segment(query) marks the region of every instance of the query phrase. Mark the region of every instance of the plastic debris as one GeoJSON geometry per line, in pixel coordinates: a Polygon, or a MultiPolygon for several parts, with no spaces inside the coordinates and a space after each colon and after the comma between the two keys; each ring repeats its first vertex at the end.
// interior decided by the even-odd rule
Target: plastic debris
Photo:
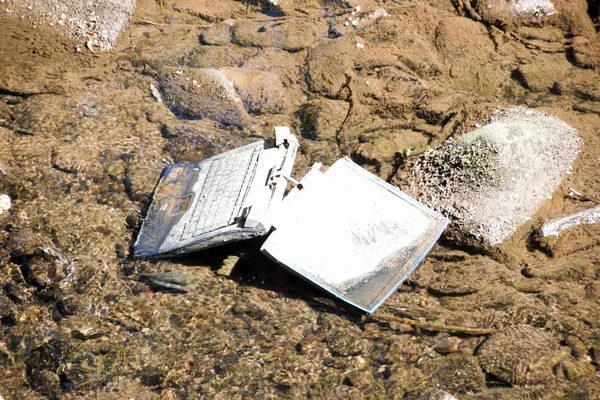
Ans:
{"type": "MultiPolygon", "coordinates": [[[[274,147],[260,141],[193,164],[174,164],[166,167],[153,196],[153,200],[134,248],[134,257],[172,256],[259,236],[269,236],[260,250],[279,264],[324,290],[366,312],[373,312],[407,277],[418,265],[436,242],[448,223],[445,218],[354,163],[348,158],[339,159],[324,173],[320,171],[322,165],[318,162],[300,182],[290,177],[297,149],[297,140],[286,127],[277,127],[274,147]],[[288,182],[295,186],[284,199],[288,182]]],[[[152,285],[165,289],[180,289],[175,283],[153,276],[143,276],[152,285]]],[[[230,265],[219,275],[228,275],[237,260],[232,258],[230,265]]]]}
{"type": "Polygon", "coordinates": [[[158,88],[152,83],[150,83],[150,89],[152,96],[156,99],[158,103],[163,103],[162,95],[161,94],[158,88]]]}
{"type": "Polygon", "coordinates": [[[11,207],[11,197],[5,194],[1,194],[3,195],[0,195],[0,214],[2,214],[6,211],[8,211],[11,207]]]}
{"type": "Polygon", "coordinates": [[[570,228],[581,225],[599,223],[600,221],[600,205],[596,206],[583,211],[562,217],[545,223],[539,230],[541,237],[556,236],[561,232],[570,228]]]}

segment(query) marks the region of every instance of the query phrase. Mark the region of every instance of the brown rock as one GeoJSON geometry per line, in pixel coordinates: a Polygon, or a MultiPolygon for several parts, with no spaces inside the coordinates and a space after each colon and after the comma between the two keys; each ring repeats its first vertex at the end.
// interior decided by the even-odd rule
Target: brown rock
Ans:
{"type": "Polygon", "coordinates": [[[597,68],[600,64],[600,45],[596,42],[590,42],[589,40],[582,38],[575,38],[573,42],[573,57],[576,64],[581,67],[586,68],[597,68]]]}
{"type": "Polygon", "coordinates": [[[37,371],[32,374],[31,380],[32,382],[32,386],[35,390],[52,398],[58,398],[59,393],[61,393],[60,384],[60,379],[58,375],[53,372],[49,370],[43,369],[45,370],[37,371]]]}
{"type": "Polygon", "coordinates": [[[174,10],[188,14],[195,17],[199,17],[213,22],[220,21],[233,17],[236,15],[243,15],[246,10],[246,6],[241,2],[224,2],[220,3],[216,6],[211,0],[173,0],[171,3],[174,10]]]}
{"type": "Polygon", "coordinates": [[[334,141],[318,141],[306,140],[301,143],[302,149],[309,159],[311,163],[320,162],[325,165],[331,165],[338,159],[343,156],[342,152],[334,141]]]}
{"type": "Polygon", "coordinates": [[[255,51],[257,53],[243,63],[242,67],[252,70],[267,71],[278,75],[283,83],[287,87],[294,87],[301,78],[302,71],[307,53],[306,51],[292,53],[282,50],[273,48],[261,49],[262,50],[237,47],[239,49],[255,51]]]}
{"type": "Polygon", "coordinates": [[[472,256],[466,260],[459,262],[436,262],[432,268],[431,275],[424,276],[425,279],[430,278],[429,282],[425,283],[431,292],[438,295],[453,296],[474,293],[490,286],[493,281],[501,280],[506,277],[509,271],[505,266],[486,257],[480,256],[472,256]]]}
{"type": "Polygon", "coordinates": [[[408,364],[394,364],[388,369],[389,377],[385,382],[388,393],[393,394],[394,398],[402,398],[407,391],[422,388],[429,384],[427,377],[423,374],[422,370],[408,364]]]}
{"type": "Polygon", "coordinates": [[[594,363],[598,366],[600,366],[600,344],[596,344],[592,349],[592,358],[594,363]]]}
{"type": "Polygon", "coordinates": [[[386,164],[393,165],[397,160],[397,158],[408,152],[418,149],[426,148],[428,141],[427,137],[422,133],[407,129],[386,129],[382,131],[380,129],[372,134],[362,135],[359,139],[361,143],[358,147],[356,151],[360,157],[372,163],[381,165],[386,164]]]}
{"type": "Polygon", "coordinates": [[[418,338],[412,335],[395,335],[383,339],[378,342],[371,353],[371,357],[375,360],[382,363],[396,364],[397,363],[414,363],[424,355],[426,351],[425,349],[426,345],[418,338]]]}

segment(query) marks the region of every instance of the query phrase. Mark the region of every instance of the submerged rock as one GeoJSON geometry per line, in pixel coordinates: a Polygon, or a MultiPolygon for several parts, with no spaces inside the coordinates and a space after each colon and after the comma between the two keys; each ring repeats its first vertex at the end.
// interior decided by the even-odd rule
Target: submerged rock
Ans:
{"type": "Polygon", "coordinates": [[[222,71],[210,68],[203,69],[177,68],[165,68],[160,77],[160,85],[165,103],[176,115],[191,119],[209,119],[226,125],[243,126],[248,118],[240,97],[235,90],[233,84],[222,71]]]}
{"type": "Polygon", "coordinates": [[[413,165],[411,183],[420,200],[448,217],[461,240],[467,242],[474,240],[487,245],[499,245],[516,231],[519,225],[529,219],[544,199],[550,198],[563,177],[571,171],[571,165],[578,154],[581,141],[576,130],[557,118],[544,113],[519,107],[514,107],[498,113],[489,124],[457,138],[451,138],[437,149],[425,152],[413,165]]]}
{"type": "Polygon", "coordinates": [[[195,275],[181,271],[169,271],[165,272],[145,273],[140,273],[137,275],[139,280],[145,283],[156,290],[171,292],[186,292],[194,288],[192,282],[196,279],[195,275]]]}
{"type": "Polygon", "coordinates": [[[515,326],[490,336],[480,347],[477,354],[483,368],[488,373],[507,383],[521,385],[538,383],[552,378],[552,368],[571,353],[568,348],[562,348],[552,335],[539,329],[528,326],[515,326]]]}
{"type": "Polygon", "coordinates": [[[209,119],[224,125],[232,125],[238,127],[244,127],[250,120],[249,114],[273,114],[282,113],[289,110],[292,100],[278,75],[268,72],[238,68],[225,68],[221,69],[207,68],[164,68],[159,77],[159,81],[165,103],[175,115],[188,119],[209,119]]]}
{"type": "Polygon", "coordinates": [[[6,9],[15,11],[17,15],[23,18],[27,17],[41,23],[52,27],[83,42],[91,50],[96,47],[105,50],[114,48],[121,32],[127,25],[135,8],[135,0],[101,0],[92,2],[85,0],[35,0],[24,2],[20,0],[5,0],[6,9]]]}

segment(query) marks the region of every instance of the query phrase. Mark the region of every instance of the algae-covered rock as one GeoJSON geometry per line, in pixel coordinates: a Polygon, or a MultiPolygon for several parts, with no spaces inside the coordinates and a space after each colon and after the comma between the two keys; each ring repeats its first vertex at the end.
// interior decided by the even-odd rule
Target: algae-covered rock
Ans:
{"type": "Polygon", "coordinates": [[[552,369],[560,360],[568,355],[568,349],[562,348],[552,335],[542,330],[525,325],[512,327],[491,336],[485,341],[477,351],[477,355],[485,371],[505,382],[519,385],[540,383],[552,377],[552,369]]]}
{"type": "Polygon", "coordinates": [[[564,176],[571,172],[571,165],[578,154],[581,141],[576,130],[557,118],[538,111],[515,107],[497,113],[488,124],[455,139],[451,138],[436,149],[427,151],[415,161],[412,171],[412,186],[416,191],[420,200],[448,217],[461,240],[468,241],[473,239],[487,245],[498,245],[514,233],[521,224],[530,218],[544,200],[550,197],[564,176]]]}

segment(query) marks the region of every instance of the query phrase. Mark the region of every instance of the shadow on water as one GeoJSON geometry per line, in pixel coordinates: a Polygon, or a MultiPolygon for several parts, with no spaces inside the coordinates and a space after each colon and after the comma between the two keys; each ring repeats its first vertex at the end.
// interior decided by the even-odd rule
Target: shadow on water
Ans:
{"type": "Polygon", "coordinates": [[[316,311],[337,314],[352,320],[358,319],[365,313],[327,294],[272,260],[259,251],[265,238],[235,243],[231,243],[183,256],[171,259],[187,267],[198,267],[207,266],[213,271],[218,271],[228,257],[235,255],[241,257],[227,277],[240,285],[251,286],[263,290],[275,292],[284,297],[305,301],[310,307],[316,311]]]}

